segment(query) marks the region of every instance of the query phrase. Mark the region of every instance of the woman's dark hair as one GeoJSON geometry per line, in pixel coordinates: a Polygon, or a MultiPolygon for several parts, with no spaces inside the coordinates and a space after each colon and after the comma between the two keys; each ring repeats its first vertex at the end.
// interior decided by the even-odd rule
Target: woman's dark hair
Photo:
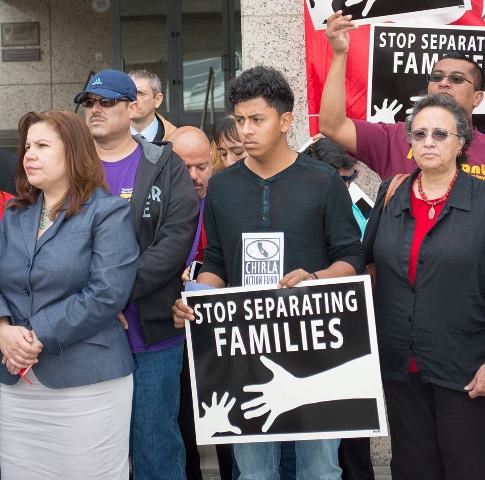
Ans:
{"type": "Polygon", "coordinates": [[[38,123],[46,123],[54,129],[63,143],[66,162],[66,170],[68,182],[68,189],[66,194],[51,211],[51,218],[55,218],[61,208],[65,208],[67,216],[78,213],[82,205],[92,194],[97,187],[106,188],[103,168],[96,151],[92,137],[85,123],[75,113],[64,111],[53,111],[51,112],[29,112],[20,119],[18,128],[19,134],[18,162],[16,180],[17,197],[8,206],[14,208],[24,208],[36,202],[41,190],[31,185],[28,181],[23,162],[26,151],[26,139],[30,127],[38,123]]]}
{"type": "Polygon", "coordinates": [[[425,97],[415,103],[412,112],[406,119],[406,127],[408,135],[410,135],[412,130],[412,124],[418,113],[427,108],[435,107],[437,108],[441,108],[451,113],[455,117],[456,125],[457,135],[465,140],[462,148],[461,153],[456,160],[458,165],[466,162],[467,159],[466,152],[472,140],[472,131],[469,120],[465,112],[459,104],[452,98],[447,95],[441,94],[434,94],[425,97]]]}
{"type": "Polygon", "coordinates": [[[234,116],[230,115],[226,115],[215,122],[213,126],[213,138],[216,144],[219,146],[222,140],[226,139],[232,142],[238,143],[241,142],[238,134],[235,120],[234,116]]]}
{"type": "Polygon", "coordinates": [[[306,149],[305,153],[324,163],[328,164],[338,170],[339,168],[347,169],[351,169],[356,165],[357,160],[349,155],[345,150],[334,142],[327,138],[320,138],[306,149]]]}
{"type": "Polygon", "coordinates": [[[264,99],[269,106],[275,108],[280,116],[284,113],[293,111],[294,103],[294,95],[288,82],[281,72],[271,67],[259,66],[243,71],[239,77],[235,77],[230,83],[228,87],[228,95],[229,101],[233,108],[238,103],[254,99],[260,97],[264,99]]]}

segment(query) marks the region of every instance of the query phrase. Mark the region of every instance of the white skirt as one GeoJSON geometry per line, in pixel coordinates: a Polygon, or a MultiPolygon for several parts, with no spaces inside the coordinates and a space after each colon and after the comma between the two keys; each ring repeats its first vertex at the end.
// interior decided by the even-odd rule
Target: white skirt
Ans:
{"type": "Polygon", "coordinates": [[[128,454],[133,385],[132,375],[122,378],[84,386],[59,389],[50,389],[42,385],[31,370],[28,376],[33,386],[21,380],[14,386],[0,385],[0,462],[1,480],[127,480],[129,476],[128,454]]]}

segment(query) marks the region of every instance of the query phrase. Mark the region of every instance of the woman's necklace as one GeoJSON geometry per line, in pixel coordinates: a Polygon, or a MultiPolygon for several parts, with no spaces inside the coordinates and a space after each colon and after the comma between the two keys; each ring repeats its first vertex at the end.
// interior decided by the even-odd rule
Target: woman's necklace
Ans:
{"type": "Polygon", "coordinates": [[[45,207],[45,205],[43,205],[41,210],[39,226],[39,229],[43,230],[49,227],[50,224],[52,223],[50,217],[50,210],[45,207]]]}
{"type": "Polygon", "coordinates": [[[435,217],[435,209],[434,207],[442,203],[446,202],[455,183],[456,179],[458,175],[458,169],[457,169],[454,176],[451,181],[444,195],[438,198],[433,200],[429,200],[423,190],[422,185],[422,172],[418,173],[417,182],[418,191],[423,201],[428,205],[430,205],[430,209],[427,217],[431,220],[435,217]]]}

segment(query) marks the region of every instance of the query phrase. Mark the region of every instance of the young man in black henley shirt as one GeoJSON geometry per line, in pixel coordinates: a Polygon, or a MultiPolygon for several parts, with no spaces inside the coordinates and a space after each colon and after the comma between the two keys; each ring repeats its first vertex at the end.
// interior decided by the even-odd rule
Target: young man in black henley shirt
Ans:
{"type": "MultiPolygon", "coordinates": [[[[304,280],[354,275],[364,271],[364,259],[360,239],[360,230],[353,216],[350,196],[344,184],[335,170],[291,149],[287,141],[287,134],[292,124],[294,97],[288,82],[279,72],[271,68],[259,66],[246,71],[232,82],[229,88],[229,100],[233,106],[239,135],[248,153],[246,160],[239,162],[210,179],[205,205],[204,220],[208,243],[204,251],[204,263],[196,281],[218,288],[244,285],[242,268],[243,238],[249,233],[281,232],[284,245],[284,271],[278,286],[289,288],[304,280]]],[[[297,473],[300,478],[333,480],[340,479],[341,471],[338,465],[337,453],[339,440],[316,440],[297,443],[296,453],[297,473]]],[[[276,474],[273,465],[280,463],[271,457],[276,454],[273,443],[234,444],[234,452],[241,475],[239,479],[274,480],[276,474]]],[[[173,309],[175,326],[183,328],[185,318],[194,319],[192,310],[178,299],[173,309]]]]}

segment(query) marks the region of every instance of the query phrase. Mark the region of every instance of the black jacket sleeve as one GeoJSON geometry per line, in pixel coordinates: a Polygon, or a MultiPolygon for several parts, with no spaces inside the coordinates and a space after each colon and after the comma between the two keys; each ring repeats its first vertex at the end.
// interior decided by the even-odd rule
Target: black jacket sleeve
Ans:
{"type": "Polygon", "coordinates": [[[331,264],[337,261],[343,261],[352,265],[358,275],[364,271],[364,257],[362,247],[360,240],[360,229],[353,215],[351,199],[343,181],[338,177],[338,173],[334,172],[329,180],[329,184],[326,192],[324,214],[324,223],[326,235],[326,243],[329,259],[331,264]]]}
{"type": "Polygon", "coordinates": [[[165,196],[167,203],[166,212],[156,236],[156,241],[142,252],[135,284],[131,300],[134,300],[149,294],[165,286],[180,274],[184,266],[194,240],[199,212],[198,197],[189,174],[182,160],[177,155],[172,155],[168,161],[171,163],[166,174],[168,178],[164,181],[163,188],[169,193],[165,196]]]}

